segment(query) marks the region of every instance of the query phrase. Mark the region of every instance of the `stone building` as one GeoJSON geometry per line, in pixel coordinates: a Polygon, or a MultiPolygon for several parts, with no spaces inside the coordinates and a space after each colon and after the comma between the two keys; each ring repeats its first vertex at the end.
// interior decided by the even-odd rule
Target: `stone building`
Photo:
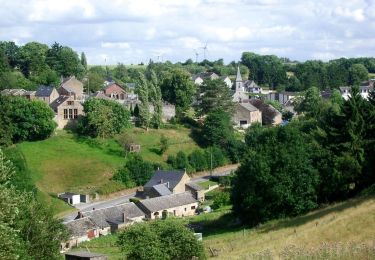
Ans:
{"type": "Polygon", "coordinates": [[[60,96],[60,97],[53,101],[50,105],[50,106],[55,113],[55,115],[54,119],[57,124],[57,129],[62,129],[66,127],[70,127],[75,125],[77,121],[78,117],[84,114],[83,109],[81,102],[74,99],[74,96],[60,96]]]}
{"type": "Polygon", "coordinates": [[[190,192],[182,192],[184,193],[173,194],[152,198],[140,201],[137,205],[140,207],[145,214],[147,219],[153,219],[164,218],[170,215],[177,217],[191,216],[195,214],[198,207],[198,201],[194,198],[190,192]]]}
{"type": "Polygon", "coordinates": [[[233,124],[237,127],[243,128],[245,129],[255,123],[262,123],[262,114],[259,109],[249,103],[237,103],[235,106],[235,110],[233,115],[232,118],[233,124]]]}

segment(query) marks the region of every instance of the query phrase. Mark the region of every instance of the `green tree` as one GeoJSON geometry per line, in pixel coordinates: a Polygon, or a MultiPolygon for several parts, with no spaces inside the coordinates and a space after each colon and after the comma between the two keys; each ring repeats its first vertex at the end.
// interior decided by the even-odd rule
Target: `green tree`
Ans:
{"type": "Polygon", "coordinates": [[[44,70],[47,66],[46,61],[46,57],[48,49],[47,45],[36,42],[30,42],[19,48],[18,57],[20,69],[25,76],[28,77],[31,75],[37,75],[39,72],[44,70]]]}
{"type": "Polygon", "coordinates": [[[246,135],[246,142],[248,149],[245,158],[237,172],[234,182],[232,192],[232,199],[234,206],[234,210],[244,223],[255,225],[261,222],[280,217],[294,216],[300,214],[317,207],[317,191],[319,180],[318,172],[314,168],[310,159],[313,152],[309,144],[309,140],[292,123],[284,127],[278,128],[262,129],[257,126],[254,130],[250,129],[246,135]]]}
{"type": "Polygon", "coordinates": [[[362,64],[353,64],[349,69],[349,85],[353,86],[357,86],[363,81],[368,79],[368,71],[364,65],[362,64]]]}
{"type": "Polygon", "coordinates": [[[11,66],[9,67],[14,68],[18,66],[19,64],[18,55],[19,47],[13,42],[6,42],[2,41],[4,42],[0,42],[0,52],[2,50],[6,57],[7,63],[11,66]]]}
{"type": "Polygon", "coordinates": [[[81,118],[79,122],[78,131],[82,134],[86,134],[90,135],[94,137],[99,137],[103,138],[111,136],[122,131],[126,128],[130,127],[129,118],[130,118],[130,114],[128,110],[117,102],[101,99],[93,99],[95,98],[87,100],[84,104],[84,109],[85,115],[81,118]]]}
{"type": "Polygon", "coordinates": [[[82,52],[81,55],[81,60],[80,58],[81,64],[85,70],[86,72],[87,70],[87,61],[86,56],[84,52],[82,52]]]}
{"type": "Polygon", "coordinates": [[[153,127],[158,128],[162,125],[162,112],[163,114],[162,107],[163,106],[162,101],[161,90],[159,84],[157,76],[154,70],[150,70],[149,73],[149,94],[150,92],[149,99],[152,104],[154,109],[151,120],[151,123],[153,127]]]}
{"type": "MultiPolygon", "coordinates": [[[[54,114],[47,104],[38,100],[30,101],[22,97],[0,96],[0,103],[2,107],[10,109],[8,110],[0,110],[1,118],[6,122],[10,123],[10,126],[5,126],[10,132],[12,141],[16,142],[28,140],[42,140],[50,136],[53,132],[57,124],[53,120],[54,114]]],[[[5,136],[6,136],[5,140],[9,140],[10,134],[6,132],[5,136]]]]}
{"type": "Polygon", "coordinates": [[[166,75],[161,84],[161,88],[163,99],[167,101],[172,104],[176,104],[176,115],[178,118],[182,118],[190,108],[193,100],[193,97],[196,91],[196,86],[191,80],[190,75],[186,71],[179,69],[173,69],[166,75]]]}
{"type": "Polygon", "coordinates": [[[204,124],[202,130],[202,136],[204,140],[207,145],[217,145],[221,147],[225,147],[228,143],[229,140],[233,138],[233,129],[230,115],[226,112],[220,108],[210,112],[205,119],[204,124]]]}
{"type": "Polygon", "coordinates": [[[197,104],[196,108],[197,110],[197,114],[201,116],[209,113],[219,108],[228,113],[232,113],[234,108],[234,103],[232,102],[232,98],[230,90],[223,80],[218,79],[216,80],[205,80],[201,86],[200,84],[199,90],[197,96],[197,104]]]}
{"type": "Polygon", "coordinates": [[[125,255],[126,259],[182,259],[192,259],[196,257],[199,259],[205,259],[204,249],[202,243],[196,239],[193,232],[184,226],[181,222],[173,220],[162,220],[142,223],[130,226],[129,228],[119,234],[117,243],[125,255]]]}
{"type": "Polygon", "coordinates": [[[54,217],[52,211],[47,208],[28,193],[18,191],[10,185],[12,179],[14,175],[14,169],[12,163],[5,158],[1,149],[0,150],[0,220],[0,230],[5,233],[0,236],[1,245],[0,246],[0,259],[59,259],[60,255],[59,250],[61,241],[67,240],[68,234],[63,224],[59,220],[54,217]]]}
{"type": "Polygon", "coordinates": [[[87,92],[89,91],[91,93],[98,91],[102,89],[104,84],[104,79],[100,74],[93,72],[89,71],[87,74],[87,79],[84,83],[84,87],[87,92]]]}
{"type": "Polygon", "coordinates": [[[151,163],[147,161],[144,161],[142,157],[138,154],[131,154],[128,159],[124,166],[118,170],[115,174],[113,178],[115,180],[120,181],[130,188],[137,186],[141,186],[147,183],[147,182],[151,177],[156,167],[156,166],[151,163]]]}
{"type": "Polygon", "coordinates": [[[140,72],[138,72],[136,83],[137,87],[137,91],[140,102],[140,104],[138,104],[139,112],[139,122],[141,126],[148,130],[150,123],[151,117],[150,113],[149,96],[149,89],[148,84],[144,75],[140,72]]]}
{"type": "Polygon", "coordinates": [[[301,102],[295,109],[298,113],[304,113],[309,116],[316,117],[318,116],[321,111],[322,105],[323,105],[323,101],[320,95],[318,88],[314,87],[310,87],[306,92],[301,102]]]}

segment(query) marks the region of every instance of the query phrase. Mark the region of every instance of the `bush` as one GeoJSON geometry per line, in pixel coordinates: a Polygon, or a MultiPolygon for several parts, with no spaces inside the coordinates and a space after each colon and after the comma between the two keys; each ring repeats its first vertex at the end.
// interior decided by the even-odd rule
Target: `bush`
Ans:
{"type": "Polygon", "coordinates": [[[131,154],[127,161],[125,165],[116,172],[113,177],[113,180],[121,181],[127,188],[132,188],[132,187],[144,185],[151,177],[154,171],[158,166],[147,161],[144,161],[142,157],[138,154],[131,154]]]}
{"type": "Polygon", "coordinates": [[[203,151],[199,149],[195,150],[188,156],[189,163],[193,169],[194,168],[197,171],[203,171],[208,169],[208,166],[207,161],[205,155],[203,151]]]}
{"type": "Polygon", "coordinates": [[[149,259],[173,259],[188,260],[196,258],[200,259],[205,259],[204,249],[202,243],[196,239],[194,233],[183,225],[180,221],[169,219],[142,223],[132,225],[119,234],[117,243],[125,255],[126,259],[148,260],[149,259]]]}
{"type": "Polygon", "coordinates": [[[224,206],[229,205],[230,205],[230,193],[225,191],[221,192],[219,192],[214,195],[214,200],[212,206],[212,208],[217,209],[224,206]]]}

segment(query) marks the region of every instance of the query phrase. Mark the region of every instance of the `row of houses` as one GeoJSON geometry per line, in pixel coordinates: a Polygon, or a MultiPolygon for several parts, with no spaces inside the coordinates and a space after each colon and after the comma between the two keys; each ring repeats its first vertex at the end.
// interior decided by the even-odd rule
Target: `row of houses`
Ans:
{"type": "MultiPolygon", "coordinates": [[[[79,117],[84,114],[83,107],[83,103],[89,98],[97,98],[115,101],[128,108],[129,109],[133,109],[139,104],[138,95],[134,93],[135,86],[132,84],[128,84],[130,91],[126,91],[118,84],[114,82],[107,82],[103,89],[91,95],[84,94],[83,83],[73,76],[63,80],[58,88],[46,86],[41,86],[35,91],[28,91],[21,89],[6,89],[0,92],[3,95],[22,96],[30,100],[40,100],[48,104],[55,113],[54,121],[57,123],[57,128],[60,129],[74,125],[79,117]]],[[[175,116],[175,106],[164,102],[162,109],[163,120],[166,121],[175,116]]],[[[151,106],[149,111],[153,112],[153,107],[151,106]]]]}
{"type": "Polygon", "coordinates": [[[95,209],[84,212],[78,212],[75,219],[65,224],[71,234],[70,239],[62,244],[62,252],[84,241],[90,240],[96,237],[107,235],[115,232],[129,225],[147,220],[151,220],[173,216],[178,217],[191,216],[196,214],[199,205],[199,201],[204,201],[204,190],[198,185],[191,181],[186,171],[156,171],[152,177],[138,193],[139,201],[126,203],[102,209],[95,209]]]}

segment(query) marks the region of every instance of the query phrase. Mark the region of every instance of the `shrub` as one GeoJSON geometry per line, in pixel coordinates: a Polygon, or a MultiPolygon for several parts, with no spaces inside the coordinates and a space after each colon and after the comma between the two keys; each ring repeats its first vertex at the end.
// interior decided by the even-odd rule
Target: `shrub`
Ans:
{"type": "Polygon", "coordinates": [[[219,192],[215,194],[214,199],[212,206],[215,209],[217,209],[221,207],[226,205],[230,205],[230,193],[225,191],[221,192],[219,192]]]}

